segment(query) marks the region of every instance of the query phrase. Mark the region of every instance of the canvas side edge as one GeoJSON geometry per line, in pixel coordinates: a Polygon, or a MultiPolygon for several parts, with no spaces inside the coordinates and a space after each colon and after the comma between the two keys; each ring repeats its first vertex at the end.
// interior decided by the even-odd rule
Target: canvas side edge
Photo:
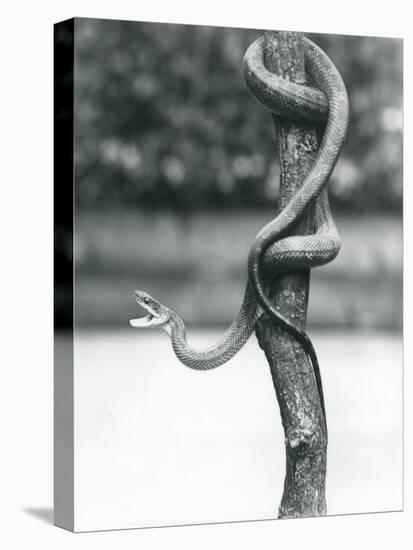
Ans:
{"type": "Polygon", "coordinates": [[[54,25],[54,525],[74,531],[74,393],[73,320],[73,184],[74,173],[73,126],[74,102],[74,20],[72,19],[54,25]]]}

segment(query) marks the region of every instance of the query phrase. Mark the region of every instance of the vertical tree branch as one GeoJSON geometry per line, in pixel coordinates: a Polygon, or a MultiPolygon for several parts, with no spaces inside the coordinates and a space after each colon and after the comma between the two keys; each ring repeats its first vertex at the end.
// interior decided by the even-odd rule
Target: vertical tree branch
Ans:
{"type": "MultiPolygon", "coordinates": [[[[322,410],[313,369],[301,345],[268,318],[263,317],[257,325],[257,337],[269,363],[279,405],[285,434],[286,456],[286,473],[283,496],[279,509],[279,517],[317,516],[326,514],[325,488],[327,436],[325,432],[322,410]]],[[[306,124],[274,117],[281,168],[279,210],[282,210],[301,185],[315,157],[318,144],[316,129],[306,124]]],[[[304,44],[300,33],[270,31],[265,33],[265,64],[269,70],[291,81],[302,84],[306,82],[304,62],[304,44]]],[[[309,270],[290,272],[279,277],[272,283],[270,294],[275,306],[283,315],[300,328],[305,328],[307,311],[309,286],[309,270]]],[[[294,233],[299,234],[312,233],[313,209],[309,209],[296,226],[294,233]]]]}

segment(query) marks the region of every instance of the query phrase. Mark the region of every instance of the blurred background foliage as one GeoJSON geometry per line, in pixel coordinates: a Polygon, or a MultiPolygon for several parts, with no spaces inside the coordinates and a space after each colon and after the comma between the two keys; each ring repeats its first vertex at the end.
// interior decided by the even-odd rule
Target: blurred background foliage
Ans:
{"type": "MultiPolygon", "coordinates": [[[[274,216],[279,186],[279,169],[272,116],[251,97],[242,78],[242,61],[246,49],[263,31],[212,27],[88,19],[75,19],[75,211],[76,325],[128,327],[127,319],[138,315],[132,295],[134,288],[145,289],[181,315],[189,325],[226,325],[233,319],[239,307],[245,285],[248,252],[256,234],[274,216]]],[[[400,329],[402,321],[402,41],[393,39],[324,35],[310,36],[335,62],[348,88],[351,110],[348,138],[330,182],[330,197],[343,246],[337,259],[323,269],[312,270],[309,323],[322,328],[400,329]]],[[[58,294],[57,302],[72,305],[67,289],[58,294]]]]}
{"type": "MultiPolygon", "coordinates": [[[[263,31],[213,27],[84,19],[76,19],[76,158],[77,206],[84,210],[118,206],[164,208],[182,213],[198,209],[258,209],[273,206],[276,198],[279,172],[271,116],[249,96],[242,77],[242,58],[248,46],[263,31]]],[[[347,84],[351,108],[351,118],[347,142],[331,181],[330,190],[333,206],[344,210],[359,211],[402,208],[402,41],[396,39],[327,35],[309,35],[334,61],[347,84]]]]}

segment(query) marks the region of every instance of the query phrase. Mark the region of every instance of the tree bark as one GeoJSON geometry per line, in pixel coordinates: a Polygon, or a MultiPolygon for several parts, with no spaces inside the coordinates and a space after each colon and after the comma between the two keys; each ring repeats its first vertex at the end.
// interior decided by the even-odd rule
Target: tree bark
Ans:
{"type": "MultiPolygon", "coordinates": [[[[286,456],[286,476],[278,518],[326,515],[325,491],[327,438],[319,395],[313,369],[301,344],[264,316],[257,325],[256,332],[259,343],[267,356],[280,409],[285,436],[286,456]]],[[[316,129],[307,124],[273,116],[275,124],[281,171],[278,210],[282,210],[301,185],[316,155],[318,140],[316,129]]],[[[265,35],[264,56],[267,69],[293,82],[305,84],[306,80],[304,61],[304,46],[301,33],[267,31],[265,35]]],[[[307,312],[309,285],[309,270],[289,272],[280,276],[270,284],[270,295],[276,309],[298,327],[305,328],[307,312]]],[[[312,233],[314,209],[310,207],[294,229],[295,235],[312,233]]]]}

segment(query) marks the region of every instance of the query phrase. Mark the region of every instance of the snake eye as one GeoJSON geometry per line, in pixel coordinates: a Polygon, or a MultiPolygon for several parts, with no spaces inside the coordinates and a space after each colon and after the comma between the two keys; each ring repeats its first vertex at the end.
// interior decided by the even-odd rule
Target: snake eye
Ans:
{"type": "Polygon", "coordinates": [[[149,298],[144,298],[143,300],[145,304],[149,304],[150,302],[149,298]]]}

